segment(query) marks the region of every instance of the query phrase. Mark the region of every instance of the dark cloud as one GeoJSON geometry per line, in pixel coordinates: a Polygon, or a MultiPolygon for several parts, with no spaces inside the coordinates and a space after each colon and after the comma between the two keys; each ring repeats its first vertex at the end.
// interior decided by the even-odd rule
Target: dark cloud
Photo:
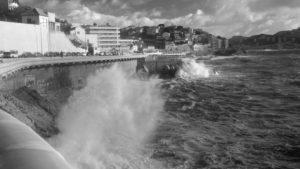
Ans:
{"type": "Polygon", "coordinates": [[[300,0],[24,0],[20,0],[21,3],[29,6],[42,8],[54,12],[60,17],[68,19],[73,22],[80,23],[91,23],[95,22],[100,23],[110,22],[119,26],[138,25],[154,25],[160,23],[172,23],[186,26],[199,27],[216,34],[227,36],[235,35],[239,34],[244,35],[250,35],[258,33],[274,33],[279,30],[292,29],[300,26],[300,0]]]}
{"type": "Polygon", "coordinates": [[[208,14],[213,14],[217,9],[216,3],[221,0],[23,0],[19,0],[25,4],[31,6],[42,8],[60,13],[65,13],[67,9],[66,2],[69,4],[79,4],[83,5],[96,12],[111,15],[117,16],[128,15],[137,11],[150,12],[154,10],[159,10],[162,14],[163,17],[168,18],[172,18],[189,14],[189,13],[193,13],[197,10],[200,9],[208,14]],[[56,6],[49,6],[49,4],[54,4],[55,1],[56,6]],[[61,10],[62,5],[66,10],[61,10]],[[56,9],[59,8],[59,10],[56,9]]]}
{"type": "Polygon", "coordinates": [[[249,6],[252,11],[258,12],[262,12],[267,11],[271,9],[281,8],[282,7],[295,8],[300,7],[300,0],[256,0],[249,3],[249,6]]]}

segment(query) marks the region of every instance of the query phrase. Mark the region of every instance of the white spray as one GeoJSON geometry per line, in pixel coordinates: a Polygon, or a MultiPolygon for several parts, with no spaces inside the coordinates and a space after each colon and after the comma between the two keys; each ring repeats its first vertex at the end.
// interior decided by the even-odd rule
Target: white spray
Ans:
{"type": "Polygon", "coordinates": [[[69,100],[68,104],[64,107],[58,118],[58,126],[62,133],[50,141],[66,158],[73,167],[77,169],[128,169],[135,168],[139,169],[158,168],[145,154],[142,150],[151,134],[153,134],[160,113],[163,109],[164,102],[161,96],[159,87],[157,86],[159,80],[152,79],[148,81],[142,81],[131,77],[124,72],[125,71],[116,65],[112,67],[96,74],[88,78],[87,86],[83,89],[74,93],[69,100]]]}
{"type": "Polygon", "coordinates": [[[198,63],[193,59],[183,59],[183,63],[181,69],[177,72],[177,76],[184,79],[191,79],[206,78],[210,77],[210,69],[203,64],[205,63],[198,63]]]}

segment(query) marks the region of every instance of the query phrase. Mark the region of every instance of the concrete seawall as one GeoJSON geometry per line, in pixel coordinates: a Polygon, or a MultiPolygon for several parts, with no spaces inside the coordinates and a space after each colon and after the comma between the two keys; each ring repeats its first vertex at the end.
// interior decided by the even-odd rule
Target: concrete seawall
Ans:
{"type": "Polygon", "coordinates": [[[135,72],[137,64],[137,60],[144,58],[144,55],[134,55],[126,57],[122,56],[96,57],[76,57],[54,58],[46,58],[8,59],[4,60],[4,63],[0,63],[0,76],[2,76],[2,79],[0,79],[0,89],[7,91],[8,90],[15,90],[21,87],[25,86],[35,90],[42,94],[47,93],[47,90],[56,90],[62,87],[69,87],[73,89],[78,89],[84,87],[86,79],[89,75],[97,70],[101,70],[110,66],[115,63],[117,63],[122,66],[128,71],[135,72]]]}
{"type": "Polygon", "coordinates": [[[138,60],[137,71],[145,71],[151,75],[152,74],[157,74],[162,78],[167,78],[174,77],[177,71],[181,65],[182,63],[181,57],[185,55],[177,54],[171,54],[169,55],[150,55],[145,58],[141,59],[138,60]]]}
{"type": "Polygon", "coordinates": [[[0,150],[1,154],[0,161],[0,168],[13,169],[55,169],[71,169],[71,167],[62,156],[55,150],[44,140],[30,128],[13,117],[0,109],[0,137],[1,135],[0,144],[0,150]]]}
{"type": "Polygon", "coordinates": [[[49,32],[47,28],[47,27],[39,25],[29,24],[25,24],[8,22],[4,22],[0,21],[0,50],[6,51],[15,50],[19,51],[19,53],[28,52],[38,52],[43,53],[48,51],[49,49],[49,32]]]}
{"type": "Polygon", "coordinates": [[[26,58],[6,59],[2,59],[2,63],[0,63],[0,75],[2,78],[6,78],[16,72],[23,69],[46,66],[63,65],[85,64],[96,63],[120,62],[124,61],[141,59],[145,57],[145,55],[126,55],[122,56],[104,56],[98,57],[100,56],[88,57],[62,57],[64,58],[59,57],[47,58],[49,57],[35,58],[26,58]]]}
{"type": "MultiPolygon", "coordinates": [[[[104,71],[114,65],[117,62],[93,62],[88,64],[59,64],[50,66],[41,66],[23,69],[12,74],[6,78],[0,80],[0,108],[4,110],[27,125],[29,126],[41,136],[47,138],[57,134],[58,130],[55,126],[55,118],[59,113],[62,106],[66,104],[70,95],[74,92],[80,90],[86,86],[88,79],[96,73],[104,71]]],[[[128,72],[128,74],[134,74],[136,70],[137,60],[125,60],[127,61],[118,62],[118,66],[121,67],[124,72],[128,72]]]]}

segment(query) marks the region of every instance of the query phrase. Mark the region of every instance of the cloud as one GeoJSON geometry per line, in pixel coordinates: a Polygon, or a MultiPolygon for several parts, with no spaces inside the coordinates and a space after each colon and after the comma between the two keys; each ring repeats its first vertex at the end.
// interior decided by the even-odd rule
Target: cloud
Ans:
{"type": "Polygon", "coordinates": [[[161,17],[162,15],[161,11],[159,11],[155,9],[153,9],[150,14],[150,17],[161,17]]]}
{"type": "Polygon", "coordinates": [[[292,8],[296,8],[300,7],[300,1],[298,0],[254,0],[249,3],[249,6],[253,12],[254,11],[260,12],[272,9],[276,9],[284,7],[292,8]]]}
{"type": "Polygon", "coordinates": [[[292,29],[299,27],[300,19],[300,1],[298,0],[245,0],[168,0],[80,0],[47,0],[39,1],[35,0],[30,4],[33,6],[44,8],[57,13],[61,17],[71,20],[71,22],[89,24],[95,22],[102,24],[110,23],[121,27],[125,26],[134,25],[140,26],[147,25],[156,25],[161,23],[165,23],[201,28],[214,34],[229,37],[233,35],[244,35],[248,36],[253,34],[266,33],[272,34],[278,31],[292,29]]]}

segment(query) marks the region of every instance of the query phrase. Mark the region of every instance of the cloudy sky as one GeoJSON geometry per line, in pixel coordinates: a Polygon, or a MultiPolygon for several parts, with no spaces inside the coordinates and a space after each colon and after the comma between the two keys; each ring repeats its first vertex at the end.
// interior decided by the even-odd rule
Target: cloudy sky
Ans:
{"type": "Polygon", "coordinates": [[[235,35],[243,35],[247,36],[255,34],[266,33],[272,34],[278,31],[293,29],[300,27],[300,0],[19,0],[21,4],[36,7],[43,8],[56,13],[60,17],[70,20],[71,22],[78,23],[90,24],[94,22],[101,24],[110,23],[122,27],[132,25],[155,25],[162,23],[188,26],[196,28],[201,28],[213,34],[229,37],[235,35]]]}

